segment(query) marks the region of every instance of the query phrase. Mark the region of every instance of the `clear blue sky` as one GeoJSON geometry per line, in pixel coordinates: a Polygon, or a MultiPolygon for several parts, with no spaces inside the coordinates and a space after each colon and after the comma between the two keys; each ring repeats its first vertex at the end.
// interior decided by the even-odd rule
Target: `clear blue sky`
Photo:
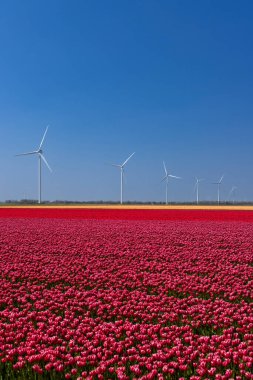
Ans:
{"type": "Polygon", "coordinates": [[[165,193],[164,184],[160,182],[163,175],[162,161],[165,160],[170,172],[184,178],[170,183],[169,200],[194,200],[193,188],[195,176],[207,179],[202,183],[200,197],[209,200],[216,199],[216,188],[209,184],[225,174],[220,198],[225,199],[233,184],[238,187],[237,198],[244,200],[253,200],[252,144],[253,140],[253,1],[233,0],[134,0],[77,0],[73,1],[55,0],[6,1],[0,3],[0,199],[37,198],[37,161],[35,157],[13,157],[17,153],[36,148],[48,123],[50,127],[45,143],[45,155],[53,170],[53,175],[43,166],[43,198],[50,200],[60,199],[79,200],[119,200],[119,171],[106,163],[120,163],[133,152],[137,152],[126,167],[127,182],[125,188],[126,200],[164,200],[165,193]]]}

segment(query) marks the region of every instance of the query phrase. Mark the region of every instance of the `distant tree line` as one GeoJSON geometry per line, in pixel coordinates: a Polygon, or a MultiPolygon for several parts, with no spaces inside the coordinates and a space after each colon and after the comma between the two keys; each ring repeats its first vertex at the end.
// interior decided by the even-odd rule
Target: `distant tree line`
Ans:
{"type": "MultiPolygon", "coordinates": [[[[58,200],[53,201],[44,201],[40,204],[49,205],[75,205],[73,204],[82,205],[118,205],[121,203],[118,201],[105,201],[101,200],[97,201],[80,201],[58,200]]],[[[19,200],[7,200],[4,202],[0,202],[0,204],[5,205],[34,205],[38,204],[38,201],[34,199],[23,199],[19,200]]],[[[164,205],[166,202],[156,201],[125,201],[123,205],[164,205]]],[[[234,201],[236,202],[228,201],[220,202],[220,205],[253,205],[253,201],[234,201]]],[[[196,205],[196,202],[192,202],[170,202],[169,205],[196,205]]],[[[200,201],[198,205],[217,205],[217,202],[213,201],[200,201]]]]}

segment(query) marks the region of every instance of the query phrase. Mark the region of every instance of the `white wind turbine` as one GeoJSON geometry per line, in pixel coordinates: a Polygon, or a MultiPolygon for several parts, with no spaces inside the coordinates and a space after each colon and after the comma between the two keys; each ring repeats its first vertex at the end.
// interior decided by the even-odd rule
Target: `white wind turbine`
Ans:
{"type": "Polygon", "coordinates": [[[217,191],[218,199],[217,197],[218,203],[219,205],[220,201],[220,186],[224,177],[224,174],[223,174],[218,182],[211,183],[217,185],[217,191]]]}
{"type": "Polygon", "coordinates": [[[121,205],[123,202],[123,183],[124,171],[124,167],[126,164],[135,153],[135,152],[131,154],[121,165],[117,164],[112,164],[112,166],[119,167],[121,172],[121,185],[120,200],[121,205]]]}
{"type": "Polygon", "coordinates": [[[196,201],[198,205],[199,203],[199,183],[205,180],[203,179],[199,179],[196,177],[195,176],[196,181],[195,183],[194,190],[196,190],[196,201]]]}
{"type": "MultiPolygon", "coordinates": [[[[229,202],[233,194],[234,196],[235,194],[235,190],[237,190],[237,187],[236,186],[232,186],[231,190],[229,192],[228,196],[228,200],[229,202]]],[[[234,205],[235,201],[234,197],[233,196],[232,201],[234,205]]]]}
{"type": "Polygon", "coordinates": [[[165,173],[165,177],[161,180],[163,181],[161,182],[166,181],[166,206],[168,203],[168,186],[169,178],[181,179],[181,177],[175,176],[171,174],[168,173],[166,167],[164,160],[163,163],[165,173]]]}
{"type": "Polygon", "coordinates": [[[38,157],[38,202],[40,205],[41,201],[41,178],[41,165],[42,159],[50,171],[51,173],[52,171],[52,169],[50,167],[43,154],[42,146],[46,136],[48,129],[49,126],[47,126],[39,146],[37,150],[24,153],[15,155],[18,156],[33,155],[37,155],[38,157]]]}

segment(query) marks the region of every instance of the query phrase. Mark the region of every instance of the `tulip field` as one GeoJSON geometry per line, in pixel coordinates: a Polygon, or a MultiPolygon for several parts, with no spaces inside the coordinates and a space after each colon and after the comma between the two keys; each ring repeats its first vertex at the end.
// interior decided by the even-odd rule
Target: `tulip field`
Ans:
{"type": "Polygon", "coordinates": [[[122,380],[139,379],[198,380],[253,379],[253,211],[157,210],[124,210],[4,209],[0,210],[0,380],[117,379],[122,380]]]}

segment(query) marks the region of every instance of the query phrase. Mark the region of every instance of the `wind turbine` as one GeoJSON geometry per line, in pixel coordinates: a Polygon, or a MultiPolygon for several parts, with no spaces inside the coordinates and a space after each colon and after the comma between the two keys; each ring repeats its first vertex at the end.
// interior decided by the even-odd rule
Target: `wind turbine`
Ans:
{"type": "Polygon", "coordinates": [[[217,185],[218,200],[218,205],[220,202],[220,186],[224,177],[224,174],[223,174],[218,182],[211,183],[217,185]]]}
{"type": "MultiPolygon", "coordinates": [[[[231,190],[229,192],[228,197],[228,201],[230,201],[230,199],[233,193],[234,195],[235,191],[237,188],[236,186],[232,186],[231,190]]],[[[234,197],[233,196],[233,200],[232,201],[234,205],[235,201],[234,197]]]]}
{"type": "Polygon", "coordinates": [[[161,182],[166,181],[166,206],[168,203],[168,186],[169,178],[181,179],[181,177],[175,176],[171,174],[168,173],[166,167],[164,160],[163,163],[165,173],[165,177],[161,180],[163,181],[161,182]]]}
{"type": "Polygon", "coordinates": [[[195,179],[196,177],[196,182],[194,187],[194,191],[196,188],[196,199],[198,205],[199,203],[199,183],[205,180],[203,179],[198,179],[196,176],[195,179]]]}
{"type": "Polygon", "coordinates": [[[124,167],[126,164],[135,153],[135,152],[131,154],[121,165],[117,164],[112,164],[112,166],[119,167],[121,172],[121,187],[120,202],[122,205],[123,201],[123,183],[124,171],[124,167]]]}
{"type": "Polygon", "coordinates": [[[47,126],[41,141],[39,146],[37,150],[19,154],[15,155],[17,156],[36,155],[38,156],[38,202],[40,205],[41,201],[41,189],[42,185],[41,176],[41,167],[42,159],[50,171],[51,173],[52,171],[52,170],[49,165],[45,157],[44,157],[42,148],[48,129],[49,126],[47,126]]]}

